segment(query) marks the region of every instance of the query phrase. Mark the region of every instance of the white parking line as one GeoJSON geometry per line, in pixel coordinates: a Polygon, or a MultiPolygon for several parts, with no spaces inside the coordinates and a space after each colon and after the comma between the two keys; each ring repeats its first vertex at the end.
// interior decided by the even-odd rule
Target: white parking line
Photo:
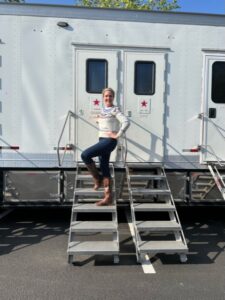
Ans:
{"type": "MultiPolygon", "coordinates": [[[[145,274],[153,274],[157,272],[155,270],[148,255],[146,254],[144,255],[142,255],[140,263],[141,263],[143,270],[145,274]]],[[[131,222],[131,218],[127,211],[126,210],[126,215],[129,227],[133,240],[135,240],[135,233],[133,223],[131,222]]]]}
{"type": "Polygon", "coordinates": [[[156,272],[151,262],[150,258],[146,253],[141,260],[142,267],[145,274],[155,274],[156,272]]]}

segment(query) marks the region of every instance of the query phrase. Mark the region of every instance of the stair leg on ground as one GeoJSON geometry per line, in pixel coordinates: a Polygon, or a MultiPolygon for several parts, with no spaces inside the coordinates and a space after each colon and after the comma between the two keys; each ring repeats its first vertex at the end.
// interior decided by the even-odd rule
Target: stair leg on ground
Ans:
{"type": "Polygon", "coordinates": [[[180,255],[181,262],[185,262],[187,258],[186,254],[188,250],[186,242],[179,218],[166,175],[165,171],[162,164],[149,163],[147,166],[143,167],[133,164],[127,164],[126,168],[131,211],[132,222],[134,227],[135,235],[134,239],[136,250],[137,261],[140,262],[143,255],[160,253],[171,254],[176,253],[180,255]]]}
{"type": "Polygon", "coordinates": [[[113,165],[110,165],[112,176],[112,194],[113,196],[112,205],[104,206],[97,206],[96,203],[98,201],[104,196],[104,192],[103,188],[98,189],[97,191],[93,190],[93,185],[92,178],[88,173],[86,167],[82,164],[77,164],[74,188],[74,199],[72,207],[68,246],[68,263],[73,263],[77,255],[112,255],[115,263],[119,263],[119,241],[118,224],[115,189],[115,177],[113,165]],[[101,214],[102,216],[101,221],[96,221],[96,214],[101,214]],[[103,222],[102,219],[106,219],[103,222]]]}

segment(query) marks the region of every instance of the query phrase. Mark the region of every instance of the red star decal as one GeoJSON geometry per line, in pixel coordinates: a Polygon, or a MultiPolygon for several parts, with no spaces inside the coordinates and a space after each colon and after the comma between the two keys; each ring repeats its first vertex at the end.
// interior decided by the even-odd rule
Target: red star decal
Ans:
{"type": "Polygon", "coordinates": [[[147,103],[148,104],[144,99],[141,103],[142,108],[143,107],[147,107],[147,103]]]}
{"type": "Polygon", "coordinates": [[[94,99],[96,100],[93,100],[93,102],[95,106],[99,106],[100,101],[98,99],[94,99]]]}

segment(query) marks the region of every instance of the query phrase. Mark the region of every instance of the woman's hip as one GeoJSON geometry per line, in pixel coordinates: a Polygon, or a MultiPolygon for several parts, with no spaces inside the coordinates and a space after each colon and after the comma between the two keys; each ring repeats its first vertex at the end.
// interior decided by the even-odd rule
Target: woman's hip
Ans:
{"type": "Polygon", "coordinates": [[[117,140],[112,138],[108,138],[100,137],[99,140],[99,145],[102,149],[106,151],[110,151],[110,152],[114,150],[117,145],[117,140]]]}

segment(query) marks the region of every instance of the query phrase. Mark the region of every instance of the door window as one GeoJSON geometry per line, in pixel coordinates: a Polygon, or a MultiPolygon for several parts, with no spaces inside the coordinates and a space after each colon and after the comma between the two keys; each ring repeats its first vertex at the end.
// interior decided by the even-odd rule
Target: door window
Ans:
{"type": "Polygon", "coordinates": [[[108,62],[104,59],[88,59],[86,63],[86,91],[89,93],[101,93],[104,88],[107,87],[108,81],[108,62]]]}
{"type": "Polygon", "coordinates": [[[136,61],[135,64],[134,91],[136,95],[153,95],[155,92],[155,63],[150,61],[136,61]]]}
{"type": "Polygon", "coordinates": [[[214,103],[225,103],[225,62],[217,61],[213,63],[212,68],[212,85],[211,98],[214,103]]]}

